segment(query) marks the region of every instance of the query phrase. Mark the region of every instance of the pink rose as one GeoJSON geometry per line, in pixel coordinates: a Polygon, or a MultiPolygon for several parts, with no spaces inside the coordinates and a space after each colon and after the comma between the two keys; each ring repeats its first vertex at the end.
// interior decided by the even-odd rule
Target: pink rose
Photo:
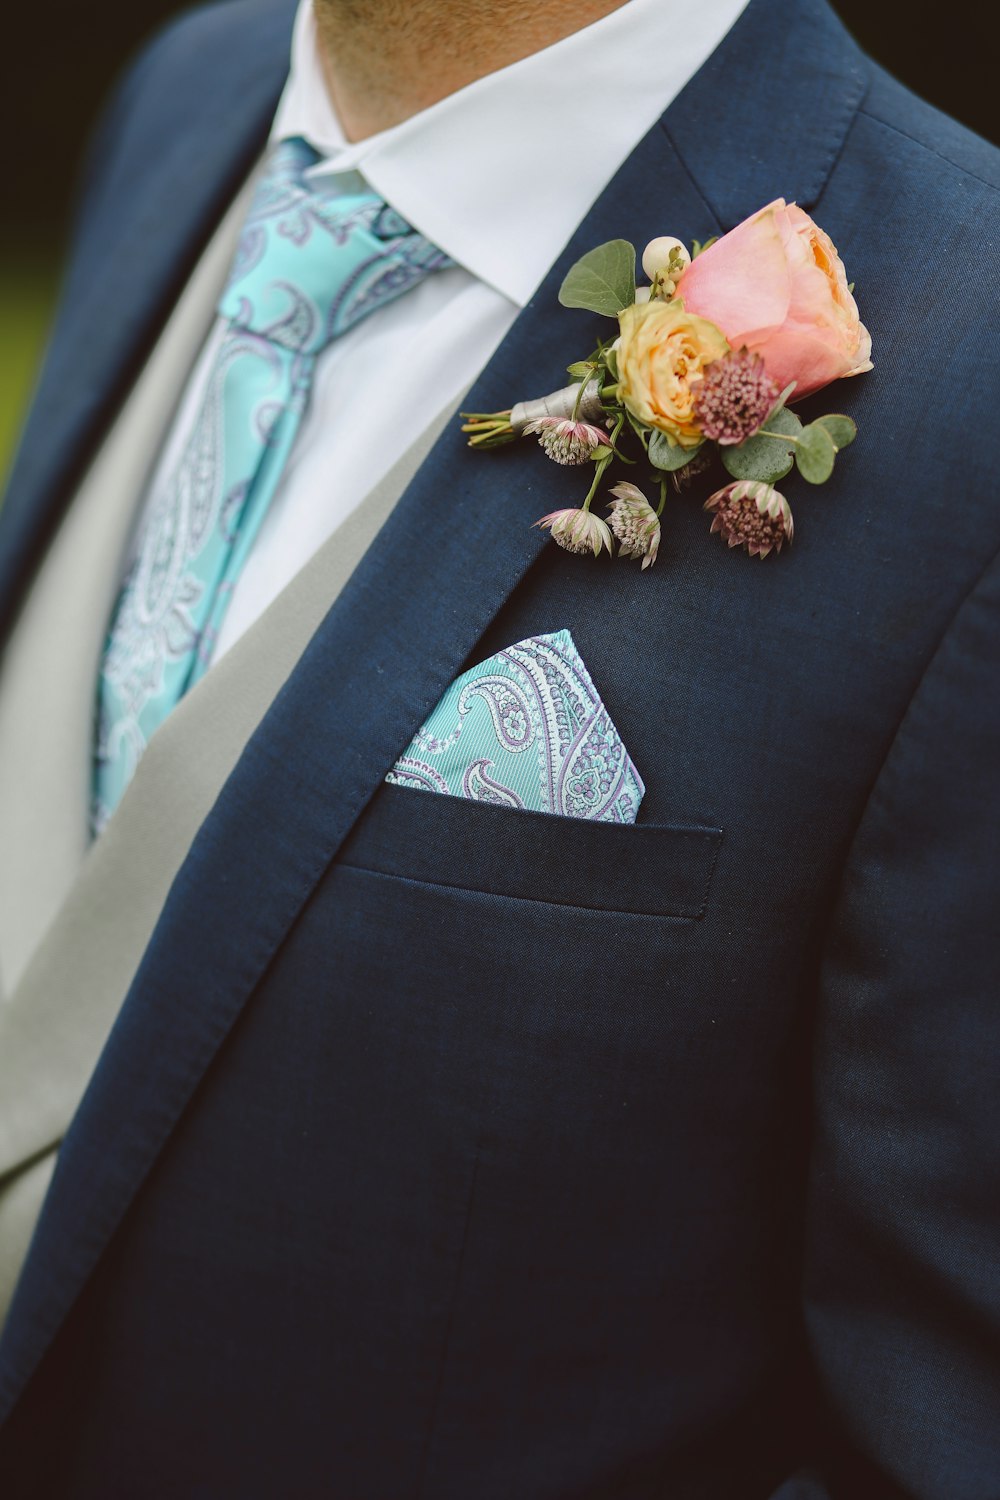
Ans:
{"type": "Polygon", "coordinates": [[[782,389],[795,380],[795,401],[839,378],[871,369],[871,337],[860,321],[857,306],[849,289],[844,266],[831,240],[802,209],[779,198],[741,223],[701,254],[684,271],[675,289],[687,310],[718,325],[734,350],[744,346],[762,356],[767,370],[782,389]]]}

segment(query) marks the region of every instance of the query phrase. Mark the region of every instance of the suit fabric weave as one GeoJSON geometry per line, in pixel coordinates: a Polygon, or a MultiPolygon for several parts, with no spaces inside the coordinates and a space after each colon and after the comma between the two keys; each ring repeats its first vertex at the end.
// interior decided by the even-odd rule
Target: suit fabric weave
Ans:
{"type": "MultiPolygon", "coordinates": [[[[860,53],[822,0],[756,0],[600,198],[467,399],[478,410],[557,381],[566,350],[590,346],[587,315],[558,307],[555,292],[572,259],[603,239],[718,234],[779,193],[811,210],[842,251],[875,343],[876,370],[836,391],[861,434],[822,493],[797,495],[795,548],[763,564],[718,546],[694,497],[673,504],[655,569],[587,566],[530,529],[563,492],[529,443],[486,461],[445,433],[275,701],[195,840],[69,1136],[0,1347],[0,1486],[13,1496],[332,1495],[710,1500],[995,1500],[1000,1472],[1000,1292],[995,1275],[998,1009],[994,912],[1000,709],[995,688],[1000,611],[995,263],[966,257],[997,221],[998,153],[912,97],[860,53]],[[554,627],[569,629],[648,785],[635,827],[564,821],[384,785],[385,773],[463,666],[554,627]]],[[[115,146],[97,143],[64,305],[41,390],[67,394],[57,432],[30,421],[0,524],[0,596],[9,607],[202,242],[261,145],[281,82],[292,10],[285,0],[243,0],[184,19],[149,49],[112,106],[115,146]],[[131,311],[97,340],[74,291],[112,278],[131,311]],[[141,278],[104,257],[128,201],[130,245],[148,245],[141,278]],[[156,182],[144,183],[151,139],[177,141],[156,182]],[[166,196],[187,206],[165,231],[153,209],[166,196]]]]}

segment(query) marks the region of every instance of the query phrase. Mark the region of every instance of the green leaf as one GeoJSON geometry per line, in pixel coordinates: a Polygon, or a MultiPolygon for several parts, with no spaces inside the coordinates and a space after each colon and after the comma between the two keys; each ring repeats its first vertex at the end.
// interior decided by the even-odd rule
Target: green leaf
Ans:
{"type": "Polygon", "coordinates": [[[804,428],[800,435],[796,450],[796,460],[799,471],[806,480],[815,484],[823,483],[829,478],[833,470],[837,449],[828,431],[817,421],[804,428]]]}
{"type": "Polygon", "coordinates": [[[763,425],[766,429],[770,422],[787,403],[798,382],[793,380],[782,390],[771,409],[763,425]]]}
{"type": "Polygon", "coordinates": [[[815,424],[824,428],[830,436],[837,451],[844,449],[853,442],[857,434],[856,425],[850,417],[840,414],[827,414],[817,418],[815,424]]]}
{"type": "Polygon", "coordinates": [[[783,406],[767,420],[760,432],[738,445],[719,446],[724,467],[736,479],[775,484],[793,468],[794,443],[778,441],[781,437],[796,438],[802,430],[802,424],[797,415],[783,406]],[[765,437],[762,433],[775,433],[777,437],[765,437]]]}
{"type": "Polygon", "coordinates": [[[644,426],[633,414],[626,406],[621,407],[629,424],[642,444],[644,450],[648,450],[648,443],[650,434],[649,429],[644,426]]]}
{"type": "Polygon", "coordinates": [[[601,444],[597,446],[590,454],[592,461],[597,462],[607,459],[613,456],[614,450],[611,446],[601,444]]]}
{"type": "Polygon", "coordinates": [[[588,379],[594,374],[594,367],[593,363],[586,361],[578,361],[567,367],[567,372],[573,379],[578,380],[588,379]]]}
{"type": "Polygon", "coordinates": [[[658,469],[670,472],[676,471],[686,466],[697,454],[702,444],[694,448],[685,448],[677,444],[671,444],[666,434],[657,430],[651,433],[647,451],[650,462],[658,469]]]}
{"type": "Polygon", "coordinates": [[[697,257],[717,241],[718,236],[713,236],[701,243],[698,239],[693,240],[691,254],[693,259],[697,257]]]}
{"type": "Polygon", "coordinates": [[[617,358],[617,353],[613,348],[609,347],[602,352],[602,360],[612,380],[617,381],[619,377],[617,358]]]}
{"type": "Polygon", "coordinates": [[[559,290],[559,302],[566,307],[581,308],[613,317],[635,301],[635,248],[630,242],[619,239],[607,242],[584,255],[569,271],[559,290]]]}

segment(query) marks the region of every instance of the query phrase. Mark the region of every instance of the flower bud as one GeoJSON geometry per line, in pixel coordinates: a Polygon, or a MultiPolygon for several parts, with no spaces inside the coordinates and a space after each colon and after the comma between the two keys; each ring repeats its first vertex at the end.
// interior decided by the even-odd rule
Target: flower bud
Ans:
{"type": "Polygon", "coordinates": [[[603,549],[612,552],[612,536],[608,526],[601,518],[584,509],[567,508],[546,515],[534,524],[539,527],[550,530],[552,538],[559,546],[572,553],[581,554],[591,552],[597,558],[603,549]]]}
{"type": "Polygon", "coordinates": [[[704,509],[714,513],[711,532],[718,532],[730,547],[743,546],[750,554],[765,557],[773,550],[780,553],[783,543],[792,541],[794,530],[791,511],[783,495],[767,483],[756,481],[741,481],[727,485],[704,501],[704,509]]]}
{"type": "Polygon", "coordinates": [[[780,393],[777,383],[768,374],[762,358],[744,348],[723,355],[705,367],[703,377],[694,390],[694,409],[697,422],[706,437],[724,446],[742,443],[759,430],[771,411],[780,393]]]}
{"type": "Polygon", "coordinates": [[[590,460],[596,451],[604,448],[606,433],[592,424],[553,417],[541,417],[527,423],[522,430],[523,435],[537,435],[541,446],[548,457],[562,465],[576,465],[590,460]]]}
{"type": "Polygon", "coordinates": [[[643,493],[632,483],[622,482],[611,489],[613,500],[610,507],[609,527],[619,541],[619,554],[624,557],[642,558],[641,566],[644,570],[655,562],[660,541],[660,521],[643,493]]]}

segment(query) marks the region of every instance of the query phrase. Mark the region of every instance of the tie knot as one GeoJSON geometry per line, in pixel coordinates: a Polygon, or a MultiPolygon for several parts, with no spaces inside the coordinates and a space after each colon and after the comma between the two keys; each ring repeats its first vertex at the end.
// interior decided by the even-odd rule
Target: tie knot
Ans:
{"type": "Polygon", "coordinates": [[[407,291],[430,273],[454,263],[371,190],[344,192],[334,185],[308,183],[304,173],[320,158],[305,141],[295,137],[276,145],[256,189],[219,310],[238,329],[295,352],[314,355],[365,316],[407,291]]]}

